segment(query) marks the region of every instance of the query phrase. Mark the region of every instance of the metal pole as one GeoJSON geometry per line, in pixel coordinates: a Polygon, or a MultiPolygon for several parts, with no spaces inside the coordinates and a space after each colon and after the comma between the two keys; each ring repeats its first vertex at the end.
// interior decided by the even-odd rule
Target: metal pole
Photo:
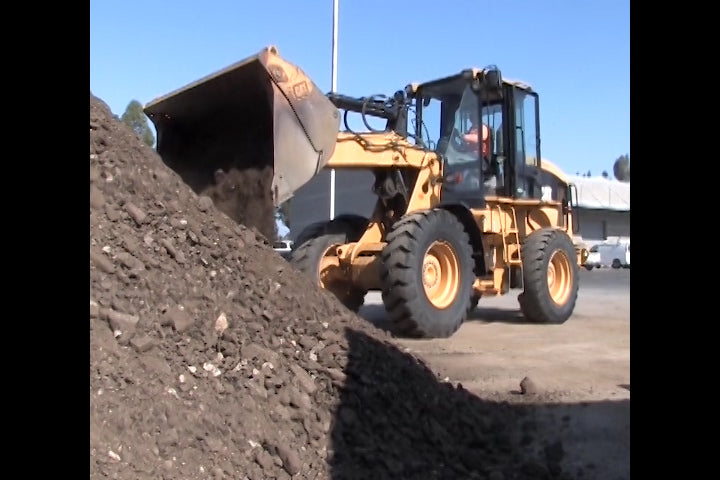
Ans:
{"type": "MultiPolygon", "coordinates": [[[[337,52],[338,8],[339,0],[333,0],[333,16],[332,39],[332,63],[331,68],[332,68],[331,91],[335,94],[337,87],[337,52]]],[[[330,176],[330,220],[334,219],[335,213],[335,169],[331,169],[330,176]]]]}

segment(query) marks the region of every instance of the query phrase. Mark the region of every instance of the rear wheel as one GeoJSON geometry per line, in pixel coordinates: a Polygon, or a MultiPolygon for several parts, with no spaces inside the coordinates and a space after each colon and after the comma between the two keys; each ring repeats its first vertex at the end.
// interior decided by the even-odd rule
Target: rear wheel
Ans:
{"type": "Polygon", "coordinates": [[[466,318],[470,305],[474,278],[472,252],[467,234],[462,224],[450,212],[440,209],[409,214],[395,224],[387,237],[387,243],[382,253],[382,277],[383,285],[382,298],[391,321],[393,332],[399,335],[432,338],[448,337],[455,332],[466,318]]]}
{"type": "Polygon", "coordinates": [[[530,234],[524,242],[522,254],[523,258],[524,290],[518,297],[521,309],[527,319],[534,322],[559,324],[567,320],[573,312],[577,298],[578,286],[578,276],[577,255],[571,240],[564,232],[554,229],[541,229],[530,234]]]}
{"type": "Polygon", "coordinates": [[[293,249],[297,249],[305,243],[310,240],[325,234],[345,234],[348,242],[357,241],[361,237],[365,230],[368,223],[368,219],[362,216],[353,214],[342,214],[329,221],[316,222],[305,227],[296,238],[293,245],[293,249]]]}
{"type": "Polygon", "coordinates": [[[349,282],[338,281],[324,282],[320,274],[320,267],[323,258],[330,253],[330,248],[334,245],[357,241],[363,233],[368,220],[362,217],[349,215],[338,217],[329,223],[312,225],[298,237],[299,241],[290,256],[290,263],[314,281],[321,287],[333,293],[345,307],[357,313],[364,302],[364,298],[367,292],[354,286],[349,282]]]}
{"type": "Polygon", "coordinates": [[[328,224],[328,222],[319,222],[309,225],[302,230],[295,240],[291,249],[295,250],[310,240],[319,236],[323,235],[328,224]]]}
{"type": "Polygon", "coordinates": [[[621,268],[622,265],[619,259],[613,259],[612,264],[611,263],[612,268],[617,269],[621,268]]]}
{"type": "Polygon", "coordinates": [[[481,295],[473,291],[471,295],[470,301],[468,305],[468,313],[474,311],[477,306],[478,306],[481,295]]]}
{"type": "Polygon", "coordinates": [[[588,264],[584,265],[585,269],[589,271],[591,271],[593,269],[593,265],[586,265],[588,264]]]}

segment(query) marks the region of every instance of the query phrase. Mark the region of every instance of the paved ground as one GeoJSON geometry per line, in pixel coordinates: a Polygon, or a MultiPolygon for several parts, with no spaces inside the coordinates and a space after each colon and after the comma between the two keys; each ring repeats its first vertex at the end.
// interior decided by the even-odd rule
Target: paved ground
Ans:
{"type": "MultiPolygon", "coordinates": [[[[478,388],[509,392],[518,388],[519,381],[525,376],[529,376],[547,391],[556,391],[559,402],[566,396],[571,401],[629,398],[630,369],[629,270],[605,270],[581,271],[581,287],[574,315],[564,325],[537,325],[526,322],[519,311],[515,290],[510,295],[482,299],[465,324],[450,339],[418,340],[399,340],[401,344],[426,358],[431,364],[453,380],[460,381],[469,389],[478,388]]],[[[381,327],[386,322],[386,314],[378,292],[370,292],[360,312],[362,316],[381,327]]]]}
{"type": "MultiPolygon", "coordinates": [[[[564,325],[539,325],[527,323],[519,312],[516,292],[502,297],[483,298],[466,323],[450,339],[416,340],[397,340],[400,344],[424,359],[428,365],[479,396],[538,405],[538,421],[563,439],[567,471],[583,472],[582,478],[612,479],[629,478],[630,326],[630,270],[596,269],[589,272],[581,268],[579,298],[573,315],[564,325]],[[519,395],[520,381],[527,376],[536,384],[540,393],[532,397],[519,395]]],[[[360,314],[380,327],[387,319],[379,294],[371,291],[360,314]]]]}

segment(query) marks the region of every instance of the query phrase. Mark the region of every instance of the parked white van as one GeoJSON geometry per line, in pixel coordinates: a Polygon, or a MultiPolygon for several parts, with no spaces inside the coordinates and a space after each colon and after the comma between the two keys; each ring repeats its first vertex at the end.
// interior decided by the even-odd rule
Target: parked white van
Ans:
{"type": "Polygon", "coordinates": [[[616,268],[630,268],[630,241],[619,241],[610,243],[606,242],[600,243],[595,245],[590,248],[588,257],[584,265],[587,270],[591,270],[594,268],[609,267],[616,268]]]}

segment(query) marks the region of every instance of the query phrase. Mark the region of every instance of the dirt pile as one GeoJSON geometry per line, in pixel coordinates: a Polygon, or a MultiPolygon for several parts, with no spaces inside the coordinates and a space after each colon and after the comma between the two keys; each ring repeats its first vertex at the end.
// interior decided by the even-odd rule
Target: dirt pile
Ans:
{"type": "Polygon", "coordinates": [[[396,349],[387,335],[345,309],[330,293],[319,290],[270,248],[265,238],[218,211],[209,197],[197,195],[124,125],[114,119],[106,104],[90,95],[90,478],[143,479],[217,479],[472,478],[500,480],[514,478],[564,478],[558,468],[558,445],[551,452],[524,448],[534,431],[520,408],[483,401],[459,388],[441,381],[417,359],[396,349]],[[515,430],[527,433],[522,439],[507,433],[515,430]]]}

